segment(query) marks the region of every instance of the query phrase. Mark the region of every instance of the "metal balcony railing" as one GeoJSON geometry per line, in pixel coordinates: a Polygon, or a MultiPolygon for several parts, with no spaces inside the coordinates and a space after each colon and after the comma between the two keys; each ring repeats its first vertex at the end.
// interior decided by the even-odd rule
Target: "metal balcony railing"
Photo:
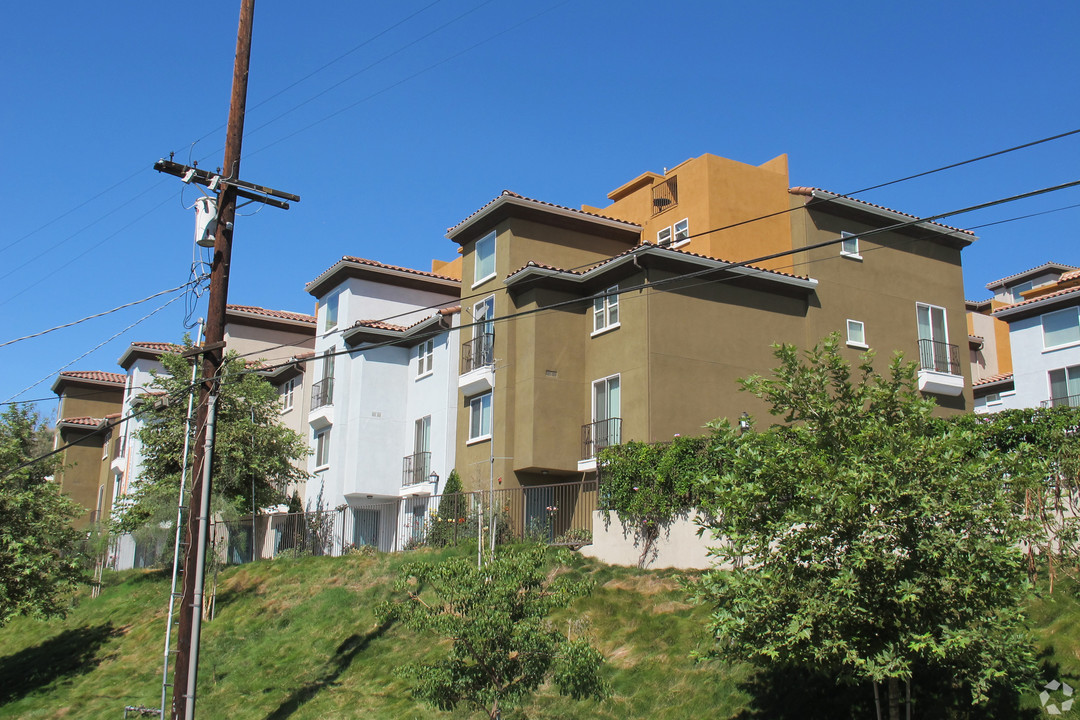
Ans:
{"type": "Polygon", "coordinates": [[[652,191],[652,198],[653,216],[677,204],[678,202],[677,177],[672,177],[662,183],[653,186],[652,191]]]}
{"type": "Polygon", "coordinates": [[[1080,407],[1080,395],[1069,395],[1067,396],[1053,397],[1047,400],[1041,401],[1041,406],[1045,408],[1052,407],[1080,407]]]}
{"type": "Polygon", "coordinates": [[[493,365],[493,348],[494,334],[485,332],[462,345],[461,373],[464,374],[476,369],[493,365]]]}
{"type": "Polygon", "coordinates": [[[610,418],[605,420],[596,421],[582,426],[582,460],[588,460],[596,457],[598,451],[603,448],[620,443],[621,431],[621,418],[610,418]]]}
{"type": "Polygon", "coordinates": [[[419,452],[403,458],[403,487],[429,482],[431,452],[419,452]]]}
{"type": "Polygon", "coordinates": [[[309,409],[313,410],[333,403],[334,378],[330,377],[322,380],[312,385],[311,408],[309,409]]]}
{"type": "Polygon", "coordinates": [[[920,370],[931,370],[936,372],[957,375],[961,374],[958,345],[926,339],[919,339],[920,370]]]}

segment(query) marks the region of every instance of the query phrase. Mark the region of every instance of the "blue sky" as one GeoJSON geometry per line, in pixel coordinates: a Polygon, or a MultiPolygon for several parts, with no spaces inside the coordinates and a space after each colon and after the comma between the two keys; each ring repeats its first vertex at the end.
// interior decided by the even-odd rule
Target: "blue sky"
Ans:
{"type": "MultiPolygon", "coordinates": [[[[424,0],[383,3],[325,2],[308,6],[263,0],[256,9],[242,177],[302,196],[288,212],[269,208],[237,220],[229,302],[312,313],[303,285],[346,253],[428,270],[431,258],[452,259],[456,248],[443,232],[505,188],[554,203],[605,205],[607,192],[648,169],[658,172],[705,151],[756,165],[787,152],[792,183],[847,192],[1080,127],[1080,3],[1046,2],[1024,7],[1012,2],[774,3],[424,0]]],[[[169,152],[213,170],[222,160],[239,2],[178,3],[18,3],[6,9],[0,37],[4,103],[0,104],[4,261],[0,266],[0,343],[184,284],[192,259],[194,190],[150,167],[169,152]]],[[[866,200],[921,216],[1080,179],[1080,135],[858,196],[866,200]]],[[[965,295],[981,300],[986,282],[1051,260],[1080,265],[1076,229],[1080,208],[975,229],[981,239],[964,253],[965,295]]],[[[19,399],[48,398],[56,370],[160,306],[170,295],[43,337],[0,347],[0,401],[47,376],[19,399]]],[[[181,299],[70,367],[118,371],[116,360],[132,340],[176,340],[184,333],[185,302],[181,299]]],[[[1080,190],[1074,189],[945,221],[966,228],[1080,203],[1080,190]]]]}

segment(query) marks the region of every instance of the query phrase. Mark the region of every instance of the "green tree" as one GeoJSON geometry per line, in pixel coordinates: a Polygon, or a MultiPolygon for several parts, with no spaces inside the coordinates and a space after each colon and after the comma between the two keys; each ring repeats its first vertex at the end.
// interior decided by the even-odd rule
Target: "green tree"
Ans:
{"type": "Polygon", "coordinates": [[[442,492],[438,509],[432,518],[428,538],[428,543],[434,546],[439,547],[450,545],[467,536],[471,538],[474,534],[468,536],[464,524],[468,516],[468,498],[463,493],[463,486],[456,469],[450,472],[442,492]]]}
{"type": "MultiPolygon", "coordinates": [[[[295,465],[310,453],[304,437],[279,423],[279,398],[273,386],[263,378],[247,370],[243,360],[230,353],[224,361],[218,394],[213,465],[213,510],[228,517],[252,513],[252,507],[263,508],[287,501],[284,491],[289,482],[307,478],[307,473],[295,465]]],[[[156,404],[142,416],[144,424],[137,434],[142,450],[142,465],[130,504],[117,521],[117,530],[130,532],[142,528],[154,528],[174,522],[178,490],[181,477],[188,394],[191,377],[191,361],[175,353],[160,357],[166,373],[155,375],[147,402],[163,396],[170,401],[156,404]]],[[[192,463],[196,433],[193,421],[187,463],[192,463]]]]}
{"type": "Polygon", "coordinates": [[[85,580],[84,561],[79,548],[85,536],[70,525],[84,511],[79,505],[61,494],[58,486],[46,478],[59,468],[58,456],[21,467],[45,451],[49,431],[29,407],[12,405],[0,415],[0,627],[18,614],[46,616],[62,615],[76,586],[85,580]]]}
{"type": "Polygon", "coordinates": [[[855,373],[840,355],[835,334],[801,358],[794,346],[776,346],[779,363],[772,378],[752,377],[742,381],[744,388],[768,402],[786,424],[740,434],[725,423],[714,423],[714,459],[719,469],[705,484],[719,511],[711,529],[722,544],[713,551],[731,569],[714,569],[703,576],[698,591],[715,608],[710,619],[719,654],[764,665],[805,665],[831,670],[839,680],[871,682],[887,684],[889,718],[899,720],[901,686],[922,669],[968,687],[973,704],[985,701],[994,686],[1021,686],[1030,680],[1035,662],[1020,608],[1025,584],[1019,541],[1039,532],[1014,503],[1026,476],[1021,470],[1022,458],[995,447],[976,429],[934,421],[933,404],[917,393],[913,366],[895,356],[884,376],[873,371],[871,354],[864,355],[855,373]]]}
{"type": "Polygon", "coordinates": [[[610,691],[600,675],[603,657],[584,637],[569,638],[561,634],[548,619],[549,614],[590,591],[588,583],[548,570],[548,556],[543,547],[507,548],[480,569],[466,558],[452,558],[439,564],[416,562],[405,565],[397,589],[407,591],[407,598],[380,606],[379,613],[382,622],[399,621],[414,631],[430,633],[452,640],[448,656],[438,662],[409,664],[402,672],[416,681],[415,694],[433,706],[447,711],[463,704],[487,712],[490,718],[499,718],[502,711],[522,704],[546,680],[552,680],[562,694],[578,699],[606,697],[610,691]]]}

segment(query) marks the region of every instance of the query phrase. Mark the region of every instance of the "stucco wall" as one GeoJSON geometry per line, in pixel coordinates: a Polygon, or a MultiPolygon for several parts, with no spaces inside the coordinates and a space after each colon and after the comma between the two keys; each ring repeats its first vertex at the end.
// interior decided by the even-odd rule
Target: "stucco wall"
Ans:
{"type": "MultiPolygon", "coordinates": [[[[646,554],[643,567],[655,569],[669,568],[688,569],[706,569],[714,566],[714,559],[708,556],[708,546],[718,544],[706,533],[700,538],[697,533],[698,527],[690,516],[676,520],[661,533],[650,552],[646,554]]],[[[644,546],[634,531],[625,527],[614,513],[610,513],[610,521],[606,520],[608,513],[596,510],[593,514],[593,543],[580,549],[581,554],[612,565],[639,566],[644,546]]]]}

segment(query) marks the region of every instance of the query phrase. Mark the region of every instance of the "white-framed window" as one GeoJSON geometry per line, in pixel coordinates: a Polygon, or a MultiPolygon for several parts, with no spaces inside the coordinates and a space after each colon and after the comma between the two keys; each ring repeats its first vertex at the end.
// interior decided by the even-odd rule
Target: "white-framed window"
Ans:
{"type": "Polygon", "coordinates": [[[1002,404],[1001,393],[997,392],[995,393],[991,393],[985,396],[985,402],[987,406],[994,406],[1002,404]]]}
{"type": "Polygon", "coordinates": [[[1074,307],[1042,315],[1041,319],[1044,343],[1044,349],[1050,349],[1080,343],[1080,313],[1078,307],[1074,307]]]}
{"type": "Polygon", "coordinates": [[[102,460],[107,460],[109,455],[109,447],[112,440],[113,435],[110,430],[106,435],[102,450],[102,460]]]}
{"type": "Polygon", "coordinates": [[[1020,302],[1024,300],[1022,293],[1028,290],[1033,289],[1034,285],[1034,281],[1026,281],[1026,282],[1015,285],[1009,288],[1008,292],[1011,297],[1013,302],[1020,302]]]}
{"type": "Polygon", "coordinates": [[[476,241],[474,253],[474,287],[496,275],[495,261],[496,257],[496,232],[492,232],[476,241]]]}
{"type": "Polygon", "coordinates": [[[917,321],[920,357],[920,369],[951,374],[961,374],[957,357],[952,357],[952,349],[948,342],[947,320],[945,308],[917,302],[917,321]]]}
{"type": "Polygon", "coordinates": [[[338,306],[339,298],[337,294],[329,296],[324,305],[324,331],[328,331],[336,327],[338,323],[338,306]]]}
{"type": "Polygon", "coordinates": [[[618,285],[608,288],[603,296],[594,298],[593,329],[591,334],[595,335],[604,331],[616,328],[620,326],[619,313],[619,306],[618,285]]]}
{"type": "Polygon", "coordinates": [[[621,377],[617,374],[593,381],[592,392],[592,412],[593,422],[591,427],[590,444],[591,456],[595,458],[596,450],[621,443],[621,377]]]}
{"type": "Polygon", "coordinates": [[[847,331],[847,345],[853,347],[865,349],[869,348],[866,342],[864,322],[849,319],[846,321],[847,331]]]}
{"type": "Polygon", "coordinates": [[[434,339],[430,339],[421,343],[417,348],[418,363],[417,366],[417,377],[423,377],[433,373],[434,339]]]}
{"type": "Polygon", "coordinates": [[[859,248],[859,237],[849,232],[843,231],[841,233],[842,240],[840,247],[841,255],[857,259],[861,259],[859,248]]]}
{"type": "Polygon", "coordinates": [[[325,467],[329,465],[329,459],[331,435],[331,427],[327,427],[316,431],[314,439],[315,441],[315,461],[316,469],[325,467]]]}
{"type": "Polygon", "coordinates": [[[492,394],[489,392],[472,398],[469,403],[470,411],[470,421],[468,442],[474,442],[489,439],[491,435],[492,409],[491,404],[492,394]]]}
{"type": "Polygon", "coordinates": [[[297,381],[295,377],[280,385],[279,391],[281,402],[281,412],[286,412],[294,408],[294,399],[297,381]]]}
{"type": "Polygon", "coordinates": [[[668,226],[659,230],[657,233],[657,239],[656,244],[661,247],[669,247],[672,242],[672,230],[671,226],[668,226]]]}
{"type": "Polygon", "coordinates": [[[672,246],[678,246],[689,242],[689,236],[688,219],[686,218],[674,223],[673,230],[672,246]]]}
{"type": "Polygon", "coordinates": [[[1051,370],[1048,374],[1050,401],[1051,406],[1080,406],[1080,365],[1051,370]]]}

